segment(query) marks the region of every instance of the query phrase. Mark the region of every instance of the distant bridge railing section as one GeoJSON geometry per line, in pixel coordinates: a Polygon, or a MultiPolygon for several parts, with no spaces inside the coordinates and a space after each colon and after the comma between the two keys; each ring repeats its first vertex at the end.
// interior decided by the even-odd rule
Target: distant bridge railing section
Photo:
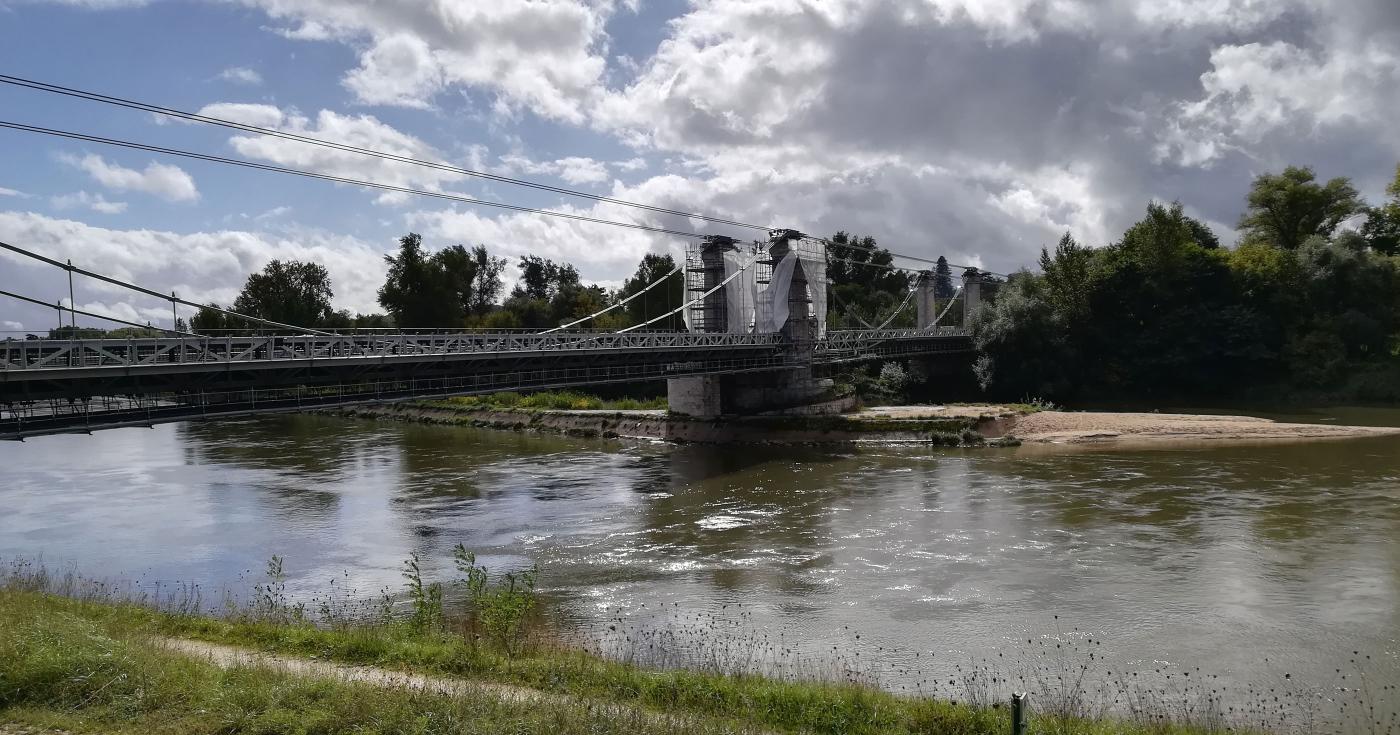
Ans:
{"type": "Polygon", "coordinates": [[[646,350],[692,348],[758,347],[781,344],[781,335],[707,334],[660,332],[607,333],[583,332],[575,333],[480,333],[312,335],[213,337],[168,337],[115,340],[0,340],[0,371],[92,367],[129,367],[207,363],[241,363],[265,361],[403,357],[489,353],[523,354],[567,350],[646,350]]]}

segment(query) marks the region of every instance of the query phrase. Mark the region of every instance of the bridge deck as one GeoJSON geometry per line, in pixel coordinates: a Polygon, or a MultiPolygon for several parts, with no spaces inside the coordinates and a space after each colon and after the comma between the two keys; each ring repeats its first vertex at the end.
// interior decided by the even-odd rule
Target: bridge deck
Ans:
{"type": "Polygon", "coordinates": [[[970,340],[964,332],[945,328],[938,331],[894,330],[838,331],[796,352],[778,335],[637,332],[624,334],[586,332],[524,333],[372,334],[162,338],[119,340],[11,340],[0,342],[0,438],[214,416],[424,397],[654,380],[691,375],[777,370],[802,366],[792,355],[805,351],[816,364],[971,351],[970,340]]]}

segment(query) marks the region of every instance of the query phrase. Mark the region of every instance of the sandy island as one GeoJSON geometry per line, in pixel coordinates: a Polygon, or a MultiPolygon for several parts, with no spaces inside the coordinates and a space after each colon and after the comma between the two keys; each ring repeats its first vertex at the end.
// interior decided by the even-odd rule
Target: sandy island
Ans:
{"type": "Polygon", "coordinates": [[[1004,406],[988,405],[908,406],[873,408],[863,412],[875,416],[904,419],[967,416],[995,417],[983,420],[983,433],[989,436],[1010,435],[1029,443],[1161,442],[1217,440],[1258,441],[1331,439],[1400,435],[1400,428],[1283,423],[1257,417],[1148,413],[1043,411],[1029,414],[1019,414],[1004,406]]]}

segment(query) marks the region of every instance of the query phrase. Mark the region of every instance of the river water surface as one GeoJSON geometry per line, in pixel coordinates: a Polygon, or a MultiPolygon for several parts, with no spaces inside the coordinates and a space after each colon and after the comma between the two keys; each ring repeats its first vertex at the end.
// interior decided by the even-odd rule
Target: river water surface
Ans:
{"type": "MultiPolygon", "coordinates": [[[[416,552],[434,578],[451,577],[451,547],[462,542],[495,570],[539,563],[544,587],[562,616],[587,634],[620,617],[640,625],[687,619],[780,637],[794,659],[864,656],[862,666],[889,688],[923,686],[972,661],[1029,655],[1025,649],[1084,633],[1114,666],[1210,672],[1239,688],[1278,676],[1330,688],[1351,659],[1361,656],[1372,682],[1400,684],[1400,438],[1260,446],[1214,446],[1122,451],[1101,448],[937,449],[922,447],[711,447],[591,440],[308,416],[291,416],[39,438],[0,446],[0,556],[36,558],[92,576],[246,588],[272,554],[283,555],[292,593],[309,597],[334,584],[370,595],[383,588],[400,589],[402,560],[416,552]]],[[[1400,411],[1312,418],[1400,425],[1400,411]]]]}

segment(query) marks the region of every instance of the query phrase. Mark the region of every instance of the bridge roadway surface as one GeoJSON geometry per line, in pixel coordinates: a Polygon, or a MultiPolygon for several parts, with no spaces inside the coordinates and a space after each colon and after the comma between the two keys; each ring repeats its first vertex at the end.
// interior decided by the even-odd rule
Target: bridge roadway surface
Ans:
{"type": "Polygon", "coordinates": [[[809,345],[796,345],[777,334],[715,334],[680,332],[607,333],[582,331],[543,333],[492,332],[144,338],[120,340],[9,340],[0,342],[0,438],[19,439],[29,436],[278,411],[512,390],[534,390],[665,379],[674,377],[768,371],[871,360],[972,352],[971,340],[961,329],[835,331],[809,345]]]}

